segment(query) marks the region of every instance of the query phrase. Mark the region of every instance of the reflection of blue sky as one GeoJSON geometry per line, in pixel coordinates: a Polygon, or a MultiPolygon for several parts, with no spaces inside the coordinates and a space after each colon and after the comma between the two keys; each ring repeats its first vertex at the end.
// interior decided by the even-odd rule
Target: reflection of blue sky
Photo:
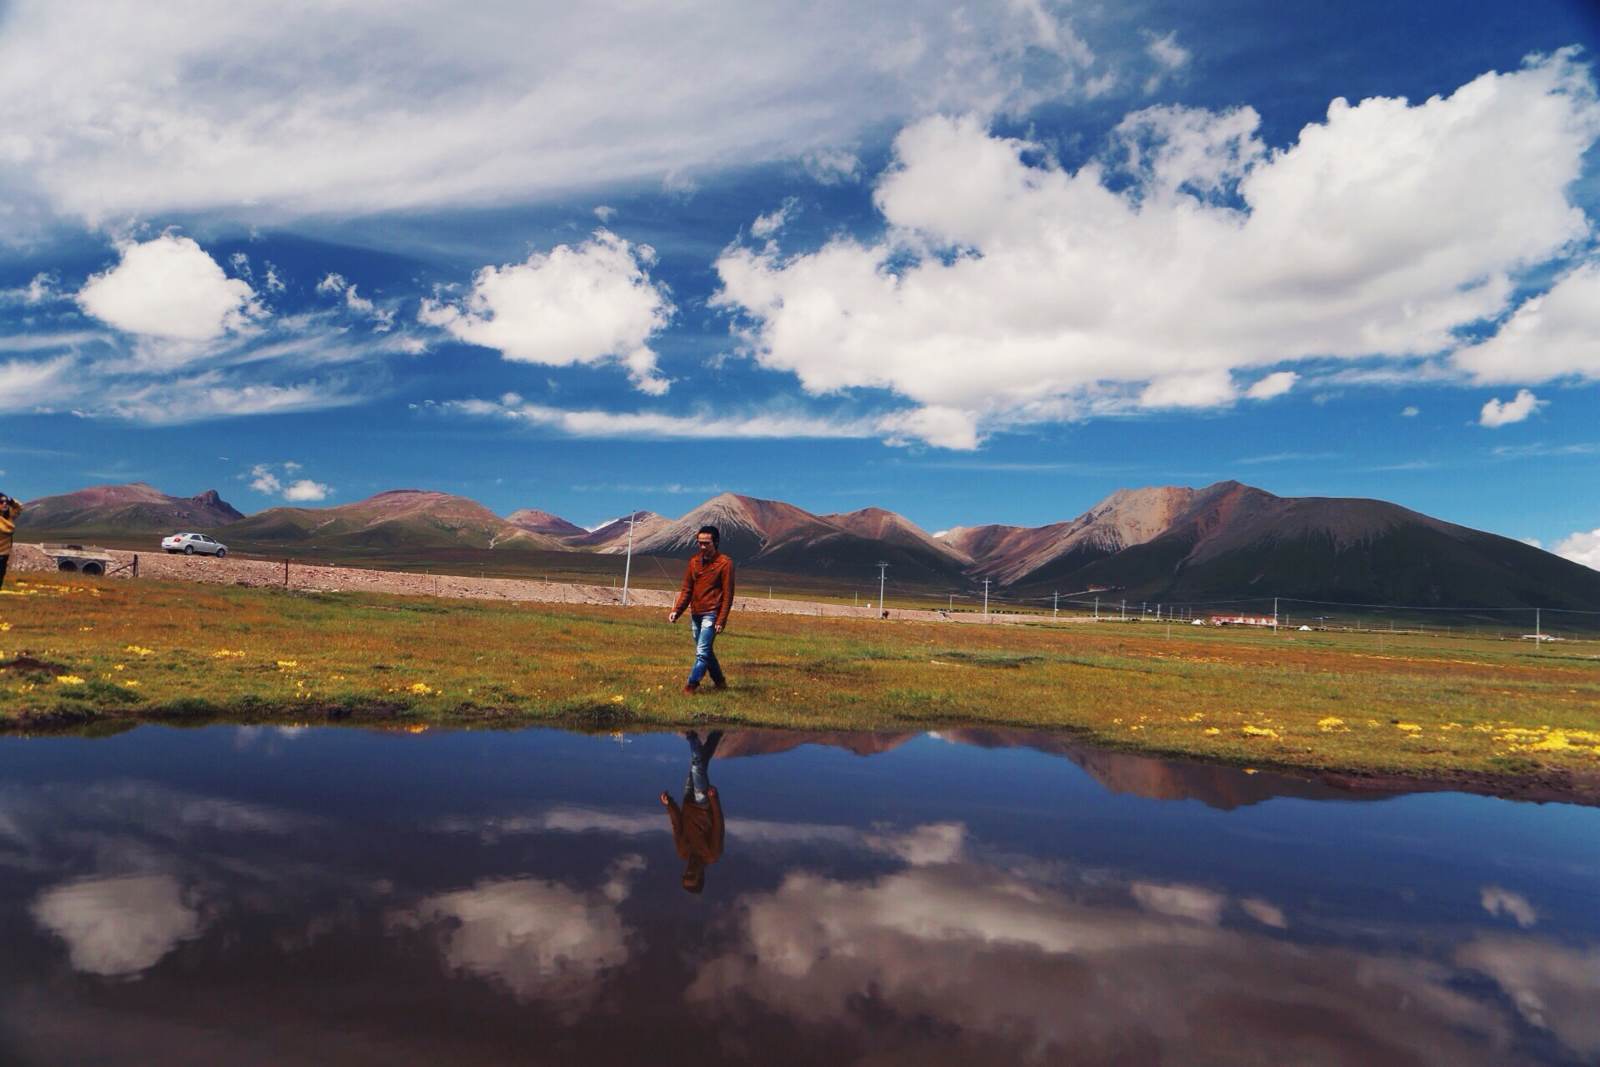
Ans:
{"type": "MultiPolygon", "coordinates": [[[[1589,1006],[1600,993],[1600,932],[1592,913],[1595,810],[1436,794],[1361,803],[1268,798],[1233,810],[1111,792],[1066,756],[915,739],[868,758],[822,746],[712,761],[728,812],[728,848],[698,899],[677,890],[678,860],[654,793],[679,782],[687,748],[676,735],[635,735],[628,744],[542,731],[397,737],[350,731],[308,731],[275,745],[263,733],[217,728],[196,731],[140,730],[108,740],[0,740],[0,902],[33,925],[10,939],[12,965],[0,964],[0,1002],[68,968],[87,978],[154,981],[172,997],[216,968],[247,967],[251,983],[283,982],[292,956],[337,945],[352,981],[380,983],[405,960],[427,962],[414,991],[468,979],[572,1026],[603,1018],[671,1028],[686,998],[695,1017],[759,1031],[777,1018],[846,1035],[861,1049],[915,1046],[915,1018],[936,1017],[1023,1059],[1069,1048],[1110,1057],[1117,1049],[1190,1047],[1219,1062],[1242,1034],[1290,1059],[1311,1040],[1346,1060],[1480,1063],[1600,1052],[1589,1006]]],[[[1156,783],[1161,764],[1123,769],[1093,763],[1099,775],[1156,783]]]]}

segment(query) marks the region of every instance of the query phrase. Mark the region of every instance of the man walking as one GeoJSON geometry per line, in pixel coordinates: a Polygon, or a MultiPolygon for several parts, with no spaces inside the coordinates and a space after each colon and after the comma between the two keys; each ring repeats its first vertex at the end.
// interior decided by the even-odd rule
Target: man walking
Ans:
{"type": "Polygon", "coordinates": [[[668,619],[674,623],[685,610],[689,610],[697,654],[683,692],[694,696],[703,677],[709,673],[714,687],[719,690],[726,688],[726,680],[713,651],[714,638],[724,630],[733,602],[735,590],[733,561],[719,551],[719,533],[716,527],[708,525],[700,528],[696,537],[698,552],[689,561],[681,589],[668,619]]]}
{"type": "Polygon", "coordinates": [[[0,492],[0,587],[3,587],[5,576],[13,546],[13,537],[16,519],[23,509],[21,503],[0,492]]]}

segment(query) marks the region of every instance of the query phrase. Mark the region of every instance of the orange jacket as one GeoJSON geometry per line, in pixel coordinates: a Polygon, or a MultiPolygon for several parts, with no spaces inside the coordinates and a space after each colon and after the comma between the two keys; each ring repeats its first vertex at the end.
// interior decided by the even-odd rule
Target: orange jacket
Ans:
{"type": "Polygon", "coordinates": [[[668,811],[678,855],[686,861],[696,859],[708,865],[719,859],[723,851],[724,823],[719,794],[711,794],[705,806],[686,799],[681,809],[675,802],[669,801],[668,811]]]}
{"type": "Polygon", "coordinates": [[[719,552],[708,562],[703,561],[698,552],[689,561],[681,588],[673,609],[674,614],[681,614],[687,605],[694,615],[716,613],[715,625],[719,628],[725,626],[735,595],[734,564],[728,556],[719,552]]]}

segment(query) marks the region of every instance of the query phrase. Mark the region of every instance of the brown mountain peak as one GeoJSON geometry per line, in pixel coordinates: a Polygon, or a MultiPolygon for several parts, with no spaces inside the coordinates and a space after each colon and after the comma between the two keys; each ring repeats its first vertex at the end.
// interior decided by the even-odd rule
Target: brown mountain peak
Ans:
{"type": "Polygon", "coordinates": [[[584,528],[550,512],[533,508],[521,508],[513,512],[507,517],[506,521],[523,529],[535,532],[563,538],[584,536],[587,532],[584,528]]]}

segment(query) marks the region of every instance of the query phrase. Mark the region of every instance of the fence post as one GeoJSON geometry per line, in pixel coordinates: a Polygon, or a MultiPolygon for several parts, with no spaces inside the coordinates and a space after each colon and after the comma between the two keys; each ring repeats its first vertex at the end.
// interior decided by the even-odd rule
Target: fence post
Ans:
{"type": "Polygon", "coordinates": [[[139,555],[135,553],[132,559],[132,577],[136,579],[138,577],[139,555]]]}

